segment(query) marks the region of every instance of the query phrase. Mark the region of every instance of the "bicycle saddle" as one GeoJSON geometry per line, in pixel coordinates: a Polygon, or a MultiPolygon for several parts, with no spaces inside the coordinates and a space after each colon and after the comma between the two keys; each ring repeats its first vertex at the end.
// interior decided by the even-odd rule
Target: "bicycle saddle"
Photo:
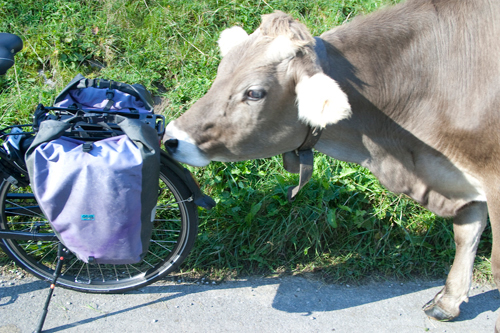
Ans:
{"type": "Polygon", "coordinates": [[[18,52],[23,48],[23,43],[21,38],[16,35],[8,33],[0,33],[0,75],[4,75],[9,68],[13,66],[14,62],[14,55],[18,52]]]}

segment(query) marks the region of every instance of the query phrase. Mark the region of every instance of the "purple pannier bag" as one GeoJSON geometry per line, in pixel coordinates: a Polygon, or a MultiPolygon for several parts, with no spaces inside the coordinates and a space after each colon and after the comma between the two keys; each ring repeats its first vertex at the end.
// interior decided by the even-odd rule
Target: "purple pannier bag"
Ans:
{"type": "Polygon", "coordinates": [[[69,107],[76,104],[78,107],[89,111],[96,110],[102,110],[106,109],[110,111],[132,112],[145,113],[150,113],[150,111],[146,109],[144,103],[133,96],[127,93],[119,91],[112,91],[91,87],[86,87],[88,88],[70,90],[61,101],[54,105],[58,107],[69,107]]]}
{"type": "Polygon", "coordinates": [[[110,259],[115,263],[139,262],[141,258],[142,246],[140,237],[141,227],[140,213],[141,209],[140,201],[141,187],[142,160],[139,150],[126,136],[122,135],[95,142],[93,149],[86,153],[82,153],[83,142],[74,139],[62,137],[37,147],[33,156],[36,169],[32,184],[39,203],[55,230],[72,251],[85,262],[92,257],[98,262],[107,264],[110,259]]]}
{"type": "Polygon", "coordinates": [[[138,120],[121,117],[118,124],[125,134],[97,141],[85,142],[72,138],[61,136],[71,129],[71,125],[62,121],[48,120],[42,122],[35,140],[26,153],[26,160],[33,192],[42,210],[50,222],[53,229],[65,246],[85,262],[93,262],[101,264],[129,264],[141,261],[148,249],[152,230],[158,193],[159,165],[159,146],[157,133],[153,128],[138,120]]]}
{"type": "Polygon", "coordinates": [[[87,111],[92,111],[96,110],[100,111],[123,112],[140,113],[138,114],[152,113],[153,109],[153,101],[150,94],[142,84],[131,84],[102,79],[88,79],[79,73],[62,91],[56,98],[54,104],[55,107],[75,107],[87,111]]]}

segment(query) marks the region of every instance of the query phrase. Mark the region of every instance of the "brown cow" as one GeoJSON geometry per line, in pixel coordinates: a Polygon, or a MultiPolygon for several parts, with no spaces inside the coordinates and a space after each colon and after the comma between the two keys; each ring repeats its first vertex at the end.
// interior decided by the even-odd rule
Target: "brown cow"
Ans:
{"type": "MultiPolygon", "coordinates": [[[[410,0],[358,19],[313,38],[303,24],[280,12],[263,16],[261,27],[249,36],[240,28],[232,28],[223,32],[219,43],[223,56],[216,79],[207,94],[182,116],[167,126],[167,136],[176,139],[165,142],[174,157],[183,162],[201,167],[212,161],[234,161],[267,157],[294,150],[302,144],[311,127],[324,129],[314,149],[340,160],[355,162],[370,169],[389,190],[406,194],[436,214],[453,218],[456,247],[455,259],[444,288],[424,308],[428,315],[439,320],[449,320],[458,316],[460,303],[467,301],[476,250],[489,213],[493,233],[492,268],[496,284],[500,286],[500,25],[500,2],[483,0],[410,0]]],[[[500,333],[500,321],[495,326],[500,333]]]]}

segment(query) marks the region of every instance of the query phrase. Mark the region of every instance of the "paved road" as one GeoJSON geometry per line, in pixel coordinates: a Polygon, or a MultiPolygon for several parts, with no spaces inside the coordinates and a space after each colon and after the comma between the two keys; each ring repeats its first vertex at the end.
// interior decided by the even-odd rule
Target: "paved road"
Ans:
{"type": "MultiPolygon", "coordinates": [[[[344,332],[348,333],[387,332],[492,332],[500,303],[499,293],[488,286],[474,286],[471,292],[470,302],[462,305],[462,313],[457,321],[445,323],[429,320],[420,308],[440,290],[442,282],[415,282],[402,284],[393,282],[373,283],[360,286],[332,285],[301,277],[288,276],[281,278],[251,278],[217,284],[176,283],[163,281],[127,294],[111,295],[84,294],[56,288],[44,329],[48,332],[236,332],[344,332]]],[[[31,277],[13,279],[0,275],[0,333],[32,332],[36,326],[47,291],[47,283],[31,277]]]]}

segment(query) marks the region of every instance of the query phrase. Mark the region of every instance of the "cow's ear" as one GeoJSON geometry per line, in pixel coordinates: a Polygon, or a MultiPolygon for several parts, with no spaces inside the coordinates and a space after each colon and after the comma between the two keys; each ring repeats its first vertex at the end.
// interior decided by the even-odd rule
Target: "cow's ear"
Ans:
{"type": "Polygon", "coordinates": [[[296,86],[296,90],[298,107],[299,119],[311,126],[325,127],[330,124],[334,124],[351,116],[351,110],[347,96],[333,79],[322,73],[318,73],[310,77],[303,77],[296,86]]]}
{"type": "Polygon", "coordinates": [[[218,43],[220,50],[222,56],[224,57],[232,48],[246,40],[248,38],[248,34],[240,27],[234,26],[223,31],[220,36],[218,43]]]}

